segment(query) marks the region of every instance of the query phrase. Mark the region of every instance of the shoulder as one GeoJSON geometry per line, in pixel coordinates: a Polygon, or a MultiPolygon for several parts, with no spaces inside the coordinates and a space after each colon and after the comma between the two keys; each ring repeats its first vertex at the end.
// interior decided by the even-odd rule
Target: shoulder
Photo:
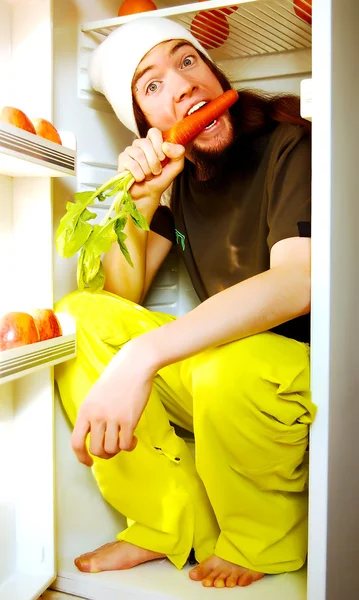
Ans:
{"type": "Polygon", "coordinates": [[[290,152],[295,147],[299,144],[310,147],[311,143],[311,132],[302,125],[297,125],[289,123],[280,123],[273,132],[271,138],[271,151],[276,153],[280,156],[281,154],[290,152]]]}
{"type": "Polygon", "coordinates": [[[301,164],[306,170],[310,170],[311,160],[311,133],[308,129],[301,125],[295,125],[288,123],[280,123],[272,134],[270,142],[267,149],[267,158],[268,172],[274,176],[284,168],[286,168],[293,164],[293,169],[296,164],[298,169],[301,164]]]}

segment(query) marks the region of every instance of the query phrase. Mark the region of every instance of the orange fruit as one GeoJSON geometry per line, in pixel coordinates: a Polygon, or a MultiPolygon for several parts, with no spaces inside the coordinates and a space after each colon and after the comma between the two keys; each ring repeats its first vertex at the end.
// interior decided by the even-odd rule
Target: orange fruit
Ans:
{"type": "Polygon", "coordinates": [[[32,122],[34,126],[36,134],[44,138],[54,142],[58,144],[62,144],[61,139],[55,127],[50,122],[45,119],[41,118],[31,118],[32,122]]]}
{"type": "Polygon", "coordinates": [[[158,9],[152,0],[124,0],[120,7],[118,12],[118,16],[124,16],[142,12],[152,11],[158,9]]]}
{"type": "Polygon", "coordinates": [[[6,106],[0,110],[0,121],[6,123],[13,125],[27,131],[36,134],[34,126],[31,121],[23,111],[14,107],[6,106]]]}

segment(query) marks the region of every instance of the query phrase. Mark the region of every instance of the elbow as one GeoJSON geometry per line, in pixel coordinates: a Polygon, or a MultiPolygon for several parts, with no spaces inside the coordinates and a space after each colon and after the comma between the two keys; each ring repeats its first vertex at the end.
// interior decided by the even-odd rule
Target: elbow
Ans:
{"type": "Polygon", "coordinates": [[[309,299],[307,302],[303,302],[303,304],[298,316],[302,316],[310,313],[311,309],[311,305],[310,298],[309,299]]]}
{"type": "Polygon", "coordinates": [[[294,286],[296,290],[294,303],[295,307],[296,316],[301,316],[305,315],[309,313],[311,309],[311,278],[310,273],[304,272],[302,276],[297,279],[298,286],[294,286]]]}

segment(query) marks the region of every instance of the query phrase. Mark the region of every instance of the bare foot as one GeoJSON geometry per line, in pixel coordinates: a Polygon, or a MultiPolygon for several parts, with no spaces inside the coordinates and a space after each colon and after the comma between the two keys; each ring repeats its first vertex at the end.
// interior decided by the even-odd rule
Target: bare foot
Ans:
{"type": "Polygon", "coordinates": [[[224,560],[212,554],[211,557],[202,562],[188,573],[192,580],[201,581],[203,586],[220,588],[227,587],[232,588],[238,586],[242,587],[250,585],[251,583],[264,577],[264,574],[253,571],[224,560]]]}
{"type": "Polygon", "coordinates": [[[165,555],[150,551],[132,544],[125,541],[117,541],[108,543],[93,551],[82,555],[74,560],[75,564],[80,571],[94,573],[102,571],[119,570],[128,569],[140,564],[156,559],[165,557],[165,555]]]}

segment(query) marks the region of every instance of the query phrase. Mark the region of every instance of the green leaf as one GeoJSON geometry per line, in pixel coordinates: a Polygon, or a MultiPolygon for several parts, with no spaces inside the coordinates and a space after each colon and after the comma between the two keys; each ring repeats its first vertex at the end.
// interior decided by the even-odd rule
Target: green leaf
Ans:
{"type": "Polygon", "coordinates": [[[75,200],[76,204],[80,204],[84,207],[88,206],[90,204],[94,201],[95,196],[93,191],[85,191],[81,192],[76,192],[74,195],[75,200]]]}
{"type": "Polygon", "coordinates": [[[123,206],[128,195],[128,191],[125,189],[119,189],[121,190],[117,190],[117,194],[113,205],[113,209],[117,214],[121,212],[122,206],[123,206]]]}
{"type": "Polygon", "coordinates": [[[82,247],[93,231],[93,225],[87,222],[97,215],[91,212],[81,204],[68,202],[66,206],[67,211],[60,221],[55,238],[56,249],[60,256],[67,258],[72,256],[82,247]]]}
{"type": "Polygon", "coordinates": [[[117,237],[118,244],[125,258],[132,268],[134,266],[130,256],[127,246],[125,243],[127,236],[122,230],[124,226],[124,224],[122,228],[122,223],[123,221],[127,222],[127,219],[117,219],[116,223],[115,224],[115,230],[117,237]]]}
{"type": "Polygon", "coordinates": [[[138,210],[135,203],[133,201],[129,192],[124,195],[123,202],[124,206],[130,215],[135,225],[141,229],[149,231],[150,229],[146,219],[138,210]]]}
{"type": "Polygon", "coordinates": [[[89,288],[91,292],[96,292],[102,289],[103,289],[105,281],[105,272],[101,261],[99,269],[96,276],[89,282],[89,288]]]}
{"type": "Polygon", "coordinates": [[[85,285],[91,284],[91,281],[96,278],[101,266],[101,254],[109,251],[112,245],[116,241],[117,236],[114,230],[114,221],[112,220],[103,226],[95,225],[92,233],[84,245],[79,261],[81,264],[78,273],[78,283],[81,282],[85,285]]]}
{"type": "Polygon", "coordinates": [[[150,229],[147,221],[145,217],[136,208],[134,209],[136,210],[131,213],[131,217],[135,225],[143,230],[149,231],[150,229]]]}
{"type": "Polygon", "coordinates": [[[118,231],[122,231],[124,228],[127,222],[127,216],[123,217],[121,217],[116,219],[115,224],[115,229],[116,235],[118,231]]]}
{"type": "Polygon", "coordinates": [[[84,269],[83,265],[85,250],[83,247],[82,249],[79,256],[77,266],[77,282],[78,288],[81,292],[86,286],[86,283],[84,279],[84,269]]]}

